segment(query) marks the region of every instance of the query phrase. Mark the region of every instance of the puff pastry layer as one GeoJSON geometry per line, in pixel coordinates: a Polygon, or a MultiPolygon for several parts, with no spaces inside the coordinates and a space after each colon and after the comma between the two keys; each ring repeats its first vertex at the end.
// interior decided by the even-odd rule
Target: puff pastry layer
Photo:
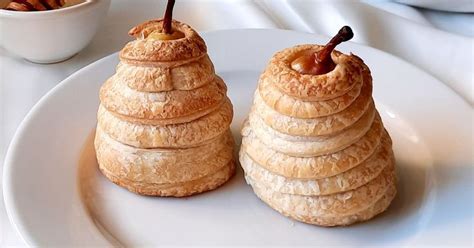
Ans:
{"type": "Polygon", "coordinates": [[[282,50],[274,55],[259,79],[259,83],[254,95],[254,101],[248,119],[244,122],[241,133],[243,135],[239,158],[247,182],[253,189],[257,196],[270,206],[284,215],[306,223],[325,226],[346,225],[367,220],[386,210],[397,193],[396,186],[395,160],[392,148],[392,142],[375,107],[372,97],[372,77],[368,68],[361,59],[354,55],[348,55],[335,51],[331,54],[336,66],[331,72],[321,75],[301,74],[291,68],[290,63],[302,54],[318,51],[323,46],[313,45],[302,45],[282,50]]]}

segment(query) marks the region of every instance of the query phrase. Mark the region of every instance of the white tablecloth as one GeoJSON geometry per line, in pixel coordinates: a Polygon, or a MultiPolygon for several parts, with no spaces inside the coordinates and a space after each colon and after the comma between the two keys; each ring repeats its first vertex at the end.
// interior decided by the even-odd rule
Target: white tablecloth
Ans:
{"type": "MultiPolygon", "coordinates": [[[[329,36],[333,36],[342,25],[349,25],[355,30],[354,42],[366,44],[396,55],[416,65],[437,77],[472,105],[474,101],[473,82],[473,51],[474,21],[473,14],[459,14],[419,9],[395,3],[383,1],[368,1],[364,2],[352,1],[265,0],[255,1],[193,1],[177,0],[174,17],[190,24],[199,31],[205,31],[234,28],[282,28],[322,34],[329,36]]],[[[131,27],[147,19],[160,18],[166,1],[146,0],[113,0],[110,10],[103,26],[89,46],[70,60],[58,64],[40,65],[25,61],[0,48],[0,173],[2,168],[4,155],[18,125],[34,104],[49,90],[69,75],[84,66],[102,57],[119,50],[130,38],[126,34],[131,27]]],[[[9,223],[2,201],[0,205],[0,247],[21,247],[25,245],[9,223]]],[[[399,82],[407,85],[411,82],[399,82]]],[[[0,192],[1,200],[4,195],[0,192]]]]}

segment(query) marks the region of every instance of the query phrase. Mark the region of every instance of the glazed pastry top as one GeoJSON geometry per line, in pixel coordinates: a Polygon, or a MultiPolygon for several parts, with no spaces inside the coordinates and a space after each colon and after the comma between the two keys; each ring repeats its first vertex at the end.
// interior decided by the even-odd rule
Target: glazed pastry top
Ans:
{"type": "Polygon", "coordinates": [[[261,77],[268,78],[285,94],[306,101],[319,101],[331,99],[339,97],[347,93],[356,85],[360,84],[364,81],[364,77],[370,76],[370,71],[361,59],[353,54],[347,55],[335,50],[331,55],[332,59],[336,65],[334,69],[326,74],[316,75],[299,73],[291,68],[291,62],[303,54],[308,53],[314,53],[322,49],[324,46],[316,45],[299,45],[278,52],[272,57],[267,67],[261,77]]]}

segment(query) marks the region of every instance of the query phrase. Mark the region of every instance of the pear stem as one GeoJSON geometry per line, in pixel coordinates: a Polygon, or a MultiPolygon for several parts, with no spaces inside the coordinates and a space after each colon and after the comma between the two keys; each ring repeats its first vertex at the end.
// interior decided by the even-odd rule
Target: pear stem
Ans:
{"type": "Polygon", "coordinates": [[[172,17],[173,9],[175,2],[175,0],[168,0],[167,6],[165,12],[163,20],[163,24],[162,29],[163,29],[163,33],[167,34],[171,34],[172,32],[172,17]]]}
{"type": "Polygon", "coordinates": [[[330,65],[334,63],[331,58],[331,54],[335,47],[341,43],[349,40],[353,37],[353,33],[351,28],[348,26],[343,26],[339,31],[325,46],[323,49],[315,53],[315,63],[326,64],[330,65]]]}

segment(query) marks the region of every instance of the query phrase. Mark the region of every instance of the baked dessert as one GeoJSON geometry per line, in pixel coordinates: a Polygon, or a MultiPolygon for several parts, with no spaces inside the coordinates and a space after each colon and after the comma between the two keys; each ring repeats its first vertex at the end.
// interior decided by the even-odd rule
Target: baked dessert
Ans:
{"type": "Polygon", "coordinates": [[[300,45],[277,52],[271,59],[267,67],[260,77],[251,111],[242,128],[243,139],[239,156],[247,183],[251,185],[257,196],[271,207],[283,214],[305,223],[326,226],[347,225],[357,222],[367,220],[387,209],[397,192],[396,187],[395,161],[392,149],[392,142],[375,107],[372,97],[372,78],[369,69],[361,59],[353,54],[347,55],[335,50],[337,44],[352,38],[352,30],[348,27],[343,27],[335,37],[325,46],[315,45],[300,45]]]}
{"type": "Polygon", "coordinates": [[[111,181],[137,194],[160,196],[187,196],[216,188],[228,180],[234,174],[233,138],[229,129],[233,115],[232,105],[226,94],[227,89],[223,80],[216,75],[204,41],[195,30],[186,24],[171,19],[171,12],[174,1],[169,1],[164,19],[147,21],[133,28],[129,33],[135,39],[127,44],[120,52],[120,62],[116,69],[116,73],[105,82],[101,88],[95,143],[96,152],[100,170],[111,181]]]}

